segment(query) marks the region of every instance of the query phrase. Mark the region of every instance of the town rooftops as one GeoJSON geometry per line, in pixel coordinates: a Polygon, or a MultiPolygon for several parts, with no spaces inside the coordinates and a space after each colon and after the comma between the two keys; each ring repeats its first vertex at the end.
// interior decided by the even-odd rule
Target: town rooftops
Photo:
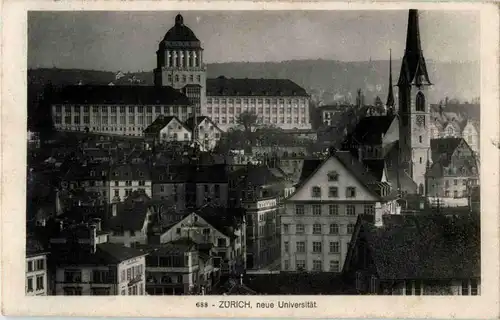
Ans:
{"type": "Polygon", "coordinates": [[[96,85],[78,85],[76,86],[66,86],[59,90],[53,97],[52,104],[95,104],[99,105],[106,104],[141,105],[176,105],[187,106],[191,104],[187,96],[171,87],[167,86],[158,87],[154,86],[118,86],[96,85]]]}
{"type": "Polygon", "coordinates": [[[138,231],[143,229],[148,212],[148,204],[139,202],[132,203],[125,203],[111,204],[116,206],[116,216],[110,217],[106,224],[110,230],[117,231],[138,231]]]}
{"type": "Polygon", "coordinates": [[[146,253],[148,253],[149,256],[158,257],[169,255],[183,255],[188,252],[196,250],[197,244],[193,241],[189,239],[185,238],[181,238],[181,239],[174,241],[166,243],[160,244],[138,245],[137,248],[146,253]]]}
{"type": "Polygon", "coordinates": [[[438,162],[442,159],[444,159],[446,163],[443,163],[445,166],[457,148],[464,139],[461,138],[448,137],[450,138],[431,139],[431,144],[432,162],[438,162]]]}
{"type": "Polygon", "coordinates": [[[480,276],[480,224],[478,215],[463,215],[450,218],[444,216],[423,214],[421,215],[399,215],[385,216],[384,226],[376,227],[370,222],[364,219],[358,218],[359,236],[355,241],[360,241],[361,236],[366,241],[375,264],[378,275],[381,279],[401,280],[406,279],[468,279],[480,276]]]}
{"type": "Polygon", "coordinates": [[[75,266],[82,265],[98,266],[115,265],[130,259],[145,256],[146,253],[134,248],[126,247],[120,244],[110,243],[103,243],[101,244],[97,244],[95,253],[93,253],[87,249],[74,247],[73,250],[57,251],[57,250],[51,255],[58,266],[71,265],[75,266]]]}
{"type": "Polygon", "coordinates": [[[26,239],[26,256],[29,257],[43,254],[47,253],[47,252],[40,241],[34,236],[27,236],[26,239]]]}
{"type": "Polygon", "coordinates": [[[352,139],[351,143],[354,144],[370,144],[368,145],[381,144],[382,142],[382,136],[386,134],[395,117],[394,115],[387,115],[385,116],[376,116],[366,117],[361,119],[352,133],[348,139],[352,139]]]}
{"type": "Polygon", "coordinates": [[[185,182],[189,180],[196,183],[228,183],[228,168],[226,164],[209,164],[205,165],[185,164],[175,164],[177,165],[159,166],[155,167],[153,177],[155,183],[168,183],[185,182]]]}
{"type": "MultiPolygon", "coordinates": [[[[218,128],[212,121],[209,117],[205,116],[200,116],[196,117],[196,122],[198,126],[205,120],[208,119],[213,126],[218,129],[218,128]]],[[[191,130],[194,128],[194,117],[190,117],[184,122],[185,126],[191,130]]]]}
{"type": "Polygon", "coordinates": [[[110,168],[110,180],[124,180],[128,181],[133,180],[151,180],[151,175],[149,167],[145,164],[136,163],[138,164],[125,164],[115,165],[110,168]]]}
{"type": "Polygon", "coordinates": [[[159,115],[144,131],[144,133],[149,134],[158,134],[159,132],[173,121],[177,121],[182,127],[186,128],[186,130],[190,130],[175,116],[167,116],[159,115]]]}
{"type": "Polygon", "coordinates": [[[242,79],[228,78],[221,76],[214,79],[207,79],[207,96],[287,96],[309,97],[309,95],[304,88],[301,87],[292,81],[287,79],[242,79]]]}

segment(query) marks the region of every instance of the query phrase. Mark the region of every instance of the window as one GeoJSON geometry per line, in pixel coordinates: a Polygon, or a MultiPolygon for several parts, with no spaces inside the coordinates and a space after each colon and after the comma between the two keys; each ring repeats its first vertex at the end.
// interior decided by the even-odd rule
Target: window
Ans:
{"type": "Polygon", "coordinates": [[[313,252],[316,253],[321,253],[322,251],[322,243],[320,242],[315,242],[317,241],[313,242],[313,252]]]}
{"type": "Polygon", "coordinates": [[[415,281],[414,284],[414,294],[417,295],[422,295],[422,286],[420,281],[415,281]]]}
{"type": "Polygon", "coordinates": [[[321,224],[314,224],[313,227],[313,234],[321,234],[321,224]]]}
{"type": "Polygon", "coordinates": [[[374,215],[375,212],[375,208],[373,204],[365,204],[364,207],[364,214],[369,215],[374,215]]]}
{"type": "Polygon", "coordinates": [[[470,294],[473,295],[478,295],[478,285],[477,281],[473,279],[473,280],[470,281],[470,294]]]}
{"type": "Polygon", "coordinates": [[[356,197],[356,188],[354,187],[347,187],[346,190],[346,195],[348,198],[352,198],[356,197]]]}
{"type": "Polygon", "coordinates": [[[329,252],[332,253],[339,253],[340,251],[340,246],[339,242],[335,242],[337,241],[334,242],[330,242],[329,245],[329,252]]]}
{"type": "Polygon", "coordinates": [[[314,204],[316,205],[312,205],[313,216],[314,215],[321,215],[321,205],[314,204]]]}
{"type": "Polygon", "coordinates": [[[338,260],[332,260],[331,259],[329,268],[330,270],[328,271],[333,272],[339,272],[340,267],[339,269],[340,264],[338,260]]]}
{"type": "Polygon", "coordinates": [[[329,215],[338,215],[338,205],[336,204],[330,204],[329,207],[329,215]]]}
{"type": "Polygon", "coordinates": [[[304,215],[304,205],[296,205],[295,210],[296,208],[295,212],[296,210],[296,215],[304,215]]]}
{"type": "Polygon", "coordinates": [[[289,270],[290,265],[290,261],[288,260],[284,260],[284,270],[289,270]]]}
{"type": "Polygon", "coordinates": [[[33,271],[33,261],[28,261],[27,267],[28,271],[29,272],[33,271]]]}
{"type": "Polygon", "coordinates": [[[319,186],[316,186],[312,187],[312,196],[313,198],[317,198],[321,197],[321,188],[319,186]]]}
{"type": "Polygon", "coordinates": [[[64,281],[70,283],[80,283],[82,278],[81,279],[82,273],[81,275],[81,270],[65,270],[64,273],[64,281]]]}
{"type": "Polygon", "coordinates": [[[27,292],[32,292],[34,290],[33,285],[33,277],[29,277],[27,280],[27,292]]]}
{"type": "Polygon", "coordinates": [[[304,225],[302,224],[297,224],[296,227],[296,232],[297,234],[301,234],[304,233],[304,225]]]}
{"type": "Polygon", "coordinates": [[[297,252],[302,253],[306,252],[305,251],[305,242],[301,241],[300,241],[296,243],[296,248],[297,252]]]}
{"type": "Polygon", "coordinates": [[[313,271],[318,272],[322,271],[322,260],[313,260],[313,271]]]}
{"type": "Polygon", "coordinates": [[[283,227],[283,232],[284,234],[288,234],[289,232],[289,224],[284,224],[283,227]]]}
{"type": "Polygon", "coordinates": [[[329,229],[329,233],[332,234],[338,234],[339,232],[339,226],[336,224],[330,224],[329,229]]]}
{"type": "Polygon", "coordinates": [[[455,186],[458,185],[458,180],[456,179],[454,179],[454,184],[455,186]]]}
{"type": "Polygon", "coordinates": [[[305,260],[296,260],[296,269],[297,271],[301,271],[305,269],[305,260]]]}
{"type": "Polygon", "coordinates": [[[338,196],[338,187],[329,187],[329,197],[333,198],[337,198],[338,196]]]}
{"type": "Polygon", "coordinates": [[[354,226],[356,225],[352,224],[348,224],[347,227],[347,232],[348,234],[352,234],[354,231],[354,226]]]}
{"type": "Polygon", "coordinates": [[[413,295],[413,289],[412,291],[413,287],[413,282],[411,281],[405,281],[405,295],[413,295]]]}
{"type": "Polygon", "coordinates": [[[328,181],[334,182],[332,181],[338,181],[338,178],[339,174],[335,171],[333,171],[328,173],[328,181]]]}
{"type": "Polygon", "coordinates": [[[425,97],[423,93],[419,91],[416,96],[416,111],[420,111],[424,112],[425,110],[425,97]]]}
{"type": "Polygon", "coordinates": [[[352,216],[356,215],[355,209],[355,205],[346,205],[346,214],[350,216],[352,216]]]}
{"type": "Polygon", "coordinates": [[[284,243],[284,249],[285,253],[288,253],[289,251],[289,243],[290,242],[286,241],[284,243]]]}

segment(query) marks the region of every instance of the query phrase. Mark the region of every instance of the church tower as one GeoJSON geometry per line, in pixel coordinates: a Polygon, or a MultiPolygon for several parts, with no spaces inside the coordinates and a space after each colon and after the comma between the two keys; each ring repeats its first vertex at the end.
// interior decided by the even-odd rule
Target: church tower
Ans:
{"type": "Polygon", "coordinates": [[[428,88],[432,85],[429,78],[423,53],[421,47],[419,30],[418,11],[413,9],[409,13],[406,43],[406,47],[402,63],[399,79],[397,84],[398,88],[399,116],[399,157],[400,165],[410,176],[417,183],[419,194],[425,194],[425,181],[426,171],[430,161],[430,139],[429,128],[430,120],[429,107],[427,99],[428,88]]]}
{"type": "Polygon", "coordinates": [[[389,79],[388,92],[386,106],[387,113],[392,115],[395,111],[395,103],[393,90],[392,71],[392,50],[390,50],[389,71],[389,79]]]}
{"type": "Polygon", "coordinates": [[[196,115],[200,116],[202,113],[201,106],[205,106],[206,90],[206,67],[203,60],[203,49],[200,41],[191,29],[185,25],[182,15],[178,14],[175,18],[175,25],[169,29],[160,43],[156,53],[157,57],[157,66],[154,72],[154,82],[156,86],[170,86],[184,93],[191,101],[196,108],[191,116],[196,115]]]}

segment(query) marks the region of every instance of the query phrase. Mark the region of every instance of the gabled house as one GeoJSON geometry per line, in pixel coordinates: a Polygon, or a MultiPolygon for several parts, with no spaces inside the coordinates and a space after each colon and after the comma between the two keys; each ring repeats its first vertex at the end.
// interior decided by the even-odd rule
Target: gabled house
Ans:
{"type": "Polygon", "coordinates": [[[242,244],[242,239],[244,239],[245,228],[244,223],[233,220],[233,217],[221,214],[221,208],[213,208],[205,207],[195,212],[187,214],[181,221],[172,224],[163,230],[157,241],[160,243],[168,243],[182,239],[188,239],[195,242],[201,251],[207,255],[214,257],[213,263],[215,268],[223,274],[228,274],[233,272],[242,266],[245,248],[242,244]]]}
{"type": "Polygon", "coordinates": [[[281,271],[289,271],[338,272],[343,264],[358,215],[362,213],[380,217],[384,214],[399,214],[399,208],[396,191],[389,184],[374,176],[356,159],[347,151],[332,151],[329,157],[324,160],[310,160],[304,162],[301,180],[297,186],[295,191],[285,202],[285,212],[281,217],[281,249],[281,271]]]}
{"type": "Polygon", "coordinates": [[[445,138],[460,137],[461,135],[461,130],[460,125],[456,120],[448,122],[445,126],[444,129],[442,136],[445,138]]]}
{"type": "Polygon", "coordinates": [[[192,117],[186,120],[185,125],[188,128],[193,132],[196,132],[196,137],[199,143],[200,143],[204,150],[210,150],[214,149],[218,142],[221,138],[223,132],[209,117],[205,116],[200,116],[196,117],[196,119],[192,117]]]}
{"type": "Polygon", "coordinates": [[[148,139],[154,139],[156,143],[173,142],[190,142],[192,133],[190,129],[180,120],[174,116],[167,116],[159,115],[144,131],[144,136],[148,139]]]}
{"type": "Polygon", "coordinates": [[[427,174],[428,194],[431,197],[444,198],[467,198],[469,193],[469,188],[479,184],[479,165],[471,148],[462,138],[444,138],[442,139],[431,139],[431,146],[432,163],[427,174]]]}
{"type": "Polygon", "coordinates": [[[480,295],[481,278],[480,274],[480,230],[479,215],[458,215],[451,218],[439,215],[418,214],[420,215],[400,215],[384,216],[380,222],[373,221],[373,217],[362,216],[358,218],[343,270],[344,283],[351,288],[351,292],[359,294],[392,295],[480,295]]]}
{"type": "Polygon", "coordinates": [[[111,214],[108,220],[104,222],[105,229],[110,231],[109,242],[121,244],[127,247],[135,247],[140,244],[147,244],[148,228],[149,224],[152,218],[152,213],[147,203],[139,202],[129,202],[125,203],[113,203],[111,206],[111,214]]]}

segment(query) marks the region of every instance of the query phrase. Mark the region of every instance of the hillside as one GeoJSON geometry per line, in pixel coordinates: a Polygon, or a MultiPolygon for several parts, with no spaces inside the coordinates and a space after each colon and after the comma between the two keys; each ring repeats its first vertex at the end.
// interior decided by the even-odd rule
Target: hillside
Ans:
{"type": "MultiPolygon", "coordinates": [[[[207,64],[208,77],[224,76],[238,78],[288,78],[307,89],[314,97],[326,103],[341,99],[350,95],[353,101],[357,89],[361,88],[365,94],[367,102],[372,102],[376,95],[380,95],[384,101],[387,91],[389,61],[353,62],[346,62],[326,60],[296,60],[292,61],[254,63],[240,62],[207,64]]],[[[435,103],[447,96],[451,98],[467,101],[479,96],[480,90],[480,72],[479,63],[475,62],[455,63],[448,63],[428,61],[428,67],[431,80],[435,85],[429,95],[430,102],[435,103]]],[[[49,81],[55,85],[77,84],[80,80],[84,84],[107,84],[116,80],[113,72],[85,70],[48,68],[46,69],[29,69],[28,78],[31,89],[35,91],[49,81]]],[[[127,74],[118,81],[123,84],[130,84],[129,79],[134,76],[143,84],[151,85],[153,81],[153,75],[152,71],[127,74]]],[[[393,82],[396,83],[399,73],[400,61],[393,61],[393,82]]]]}

